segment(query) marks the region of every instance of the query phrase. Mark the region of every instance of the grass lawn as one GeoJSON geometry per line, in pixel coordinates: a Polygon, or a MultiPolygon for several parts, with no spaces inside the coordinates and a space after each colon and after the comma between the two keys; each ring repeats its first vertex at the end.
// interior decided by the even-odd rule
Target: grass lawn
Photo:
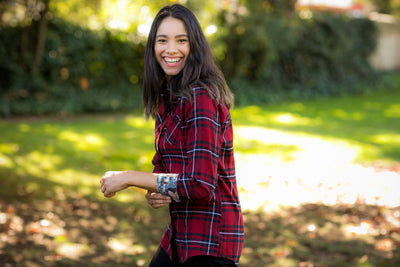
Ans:
{"type": "MultiPolygon", "coordinates": [[[[245,217],[246,241],[240,266],[400,266],[400,211],[398,207],[400,180],[394,181],[382,192],[370,195],[365,190],[365,199],[335,198],[333,202],[327,195],[340,194],[346,189],[347,197],[354,191],[364,192],[354,181],[360,182],[360,177],[352,177],[358,170],[373,173],[372,182],[399,178],[400,150],[400,84],[397,90],[388,91],[382,90],[365,95],[277,105],[238,107],[232,111],[235,131],[235,146],[238,177],[245,217]],[[341,186],[329,184],[334,174],[341,177],[341,186]],[[371,198],[375,198],[376,203],[371,203],[371,198]]],[[[62,118],[49,117],[0,120],[0,262],[7,266],[147,266],[158,245],[169,216],[166,209],[152,210],[145,201],[143,190],[129,189],[112,199],[104,199],[100,193],[99,180],[105,171],[128,169],[152,171],[151,161],[154,151],[153,121],[146,122],[140,113],[112,115],[90,115],[62,118]]]]}

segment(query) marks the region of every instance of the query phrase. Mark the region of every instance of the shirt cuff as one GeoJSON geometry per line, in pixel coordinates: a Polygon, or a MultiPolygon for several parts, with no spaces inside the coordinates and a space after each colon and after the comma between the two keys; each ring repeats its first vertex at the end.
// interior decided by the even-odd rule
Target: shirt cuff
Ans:
{"type": "Polygon", "coordinates": [[[179,197],[177,193],[177,186],[178,174],[169,174],[161,173],[157,175],[157,191],[163,195],[168,196],[170,196],[174,201],[178,202],[180,201],[179,197]]]}

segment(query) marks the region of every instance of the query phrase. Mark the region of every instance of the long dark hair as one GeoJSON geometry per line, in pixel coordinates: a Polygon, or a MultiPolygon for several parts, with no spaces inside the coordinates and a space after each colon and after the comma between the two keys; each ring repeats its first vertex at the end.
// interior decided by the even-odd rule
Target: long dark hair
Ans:
{"type": "Polygon", "coordinates": [[[184,96],[191,99],[192,95],[192,86],[204,86],[209,92],[214,92],[217,96],[218,100],[224,103],[228,108],[232,108],[234,102],[233,95],[227,85],[223,74],[215,63],[210,47],[205,37],[198,21],[194,14],[190,10],[183,6],[178,4],[174,4],[163,8],[159,11],[154,20],[150,31],[145,52],[144,73],[143,105],[146,118],[155,117],[158,111],[160,104],[160,92],[163,86],[167,86],[171,91],[171,96],[179,97],[184,96]],[[181,20],[184,24],[188,34],[190,49],[189,54],[184,67],[179,73],[171,78],[167,83],[164,72],[157,61],[154,49],[157,30],[165,17],[172,17],[181,20]]]}

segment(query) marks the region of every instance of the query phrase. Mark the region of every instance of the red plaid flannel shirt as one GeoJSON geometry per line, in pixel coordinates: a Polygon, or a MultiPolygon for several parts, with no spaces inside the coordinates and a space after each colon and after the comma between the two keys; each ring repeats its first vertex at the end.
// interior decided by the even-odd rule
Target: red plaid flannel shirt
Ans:
{"type": "MultiPolygon", "coordinates": [[[[242,249],[244,238],[244,232],[243,221],[236,182],[233,146],[233,134],[231,118],[229,111],[225,105],[220,103],[202,87],[193,88],[193,98],[190,102],[186,97],[173,98],[173,106],[170,111],[164,100],[161,101],[160,109],[156,119],[155,135],[156,139],[156,153],[153,160],[154,168],[154,173],[178,173],[177,192],[181,202],[171,202],[170,207],[171,222],[168,226],[161,242],[162,247],[172,259],[171,240],[174,235],[180,262],[184,262],[192,256],[205,255],[227,258],[238,264],[242,249]]],[[[166,90],[162,95],[162,99],[167,99],[169,99],[169,94],[166,90]]]]}

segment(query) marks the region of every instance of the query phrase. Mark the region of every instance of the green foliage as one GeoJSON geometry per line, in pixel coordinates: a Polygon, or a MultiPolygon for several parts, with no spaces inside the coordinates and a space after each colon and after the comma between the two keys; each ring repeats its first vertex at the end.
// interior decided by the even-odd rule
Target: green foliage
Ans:
{"type": "Polygon", "coordinates": [[[379,13],[384,13],[394,15],[396,16],[400,16],[400,1],[396,0],[373,0],[370,2],[372,2],[379,13]]]}
{"type": "Polygon", "coordinates": [[[343,81],[344,82],[356,80],[360,78],[368,78],[373,72],[368,61],[369,56],[375,47],[375,25],[367,19],[352,19],[326,14],[318,14],[306,27],[295,49],[283,56],[286,70],[291,69],[285,73],[294,81],[312,88],[318,87],[319,83],[324,82],[343,81]]]}
{"type": "MultiPolygon", "coordinates": [[[[371,67],[368,60],[376,45],[376,36],[377,30],[375,24],[367,19],[353,18],[326,13],[315,13],[313,17],[308,19],[299,18],[294,7],[296,1],[257,0],[253,1],[241,0],[236,7],[223,5],[213,8],[221,13],[214,21],[205,15],[204,10],[210,10],[210,0],[204,7],[195,1],[186,4],[206,21],[218,24],[218,33],[209,39],[231,88],[235,92],[237,105],[267,103],[355,93],[370,90],[378,76],[371,67]]],[[[124,110],[141,107],[141,87],[145,41],[132,30],[125,32],[105,29],[97,31],[90,30],[85,26],[79,26],[54,15],[61,14],[64,9],[60,6],[48,22],[44,51],[38,76],[32,72],[36,51],[38,32],[38,22],[32,20],[32,25],[12,26],[3,25],[0,34],[0,112],[1,116],[24,114],[75,113],[124,110]]]]}
{"type": "MultiPolygon", "coordinates": [[[[27,50],[26,65],[19,63],[24,60],[19,51],[23,27],[7,28],[0,32],[0,39],[5,40],[0,49],[0,55],[4,60],[0,63],[1,83],[1,115],[26,114],[69,113],[92,112],[115,110],[120,110],[139,107],[141,102],[140,84],[142,75],[144,47],[142,43],[136,44],[125,39],[134,38],[124,33],[112,33],[106,30],[97,33],[56,18],[49,21],[44,56],[42,62],[39,76],[33,76],[30,68],[34,51],[34,45],[27,50]]],[[[31,33],[29,38],[34,44],[35,34],[31,33]]]]}
{"type": "Polygon", "coordinates": [[[275,7],[267,1],[249,1],[247,8],[248,13],[244,15],[238,15],[229,23],[227,19],[222,21],[230,29],[227,34],[222,37],[227,47],[225,57],[221,61],[221,65],[236,96],[236,101],[240,104],[267,102],[271,102],[290,99],[301,99],[359,92],[362,87],[354,87],[354,83],[365,81],[369,83],[377,77],[368,60],[376,45],[377,26],[368,19],[360,18],[351,18],[328,13],[315,13],[311,19],[300,19],[295,12],[289,9],[279,10],[282,6],[275,7]]]}

